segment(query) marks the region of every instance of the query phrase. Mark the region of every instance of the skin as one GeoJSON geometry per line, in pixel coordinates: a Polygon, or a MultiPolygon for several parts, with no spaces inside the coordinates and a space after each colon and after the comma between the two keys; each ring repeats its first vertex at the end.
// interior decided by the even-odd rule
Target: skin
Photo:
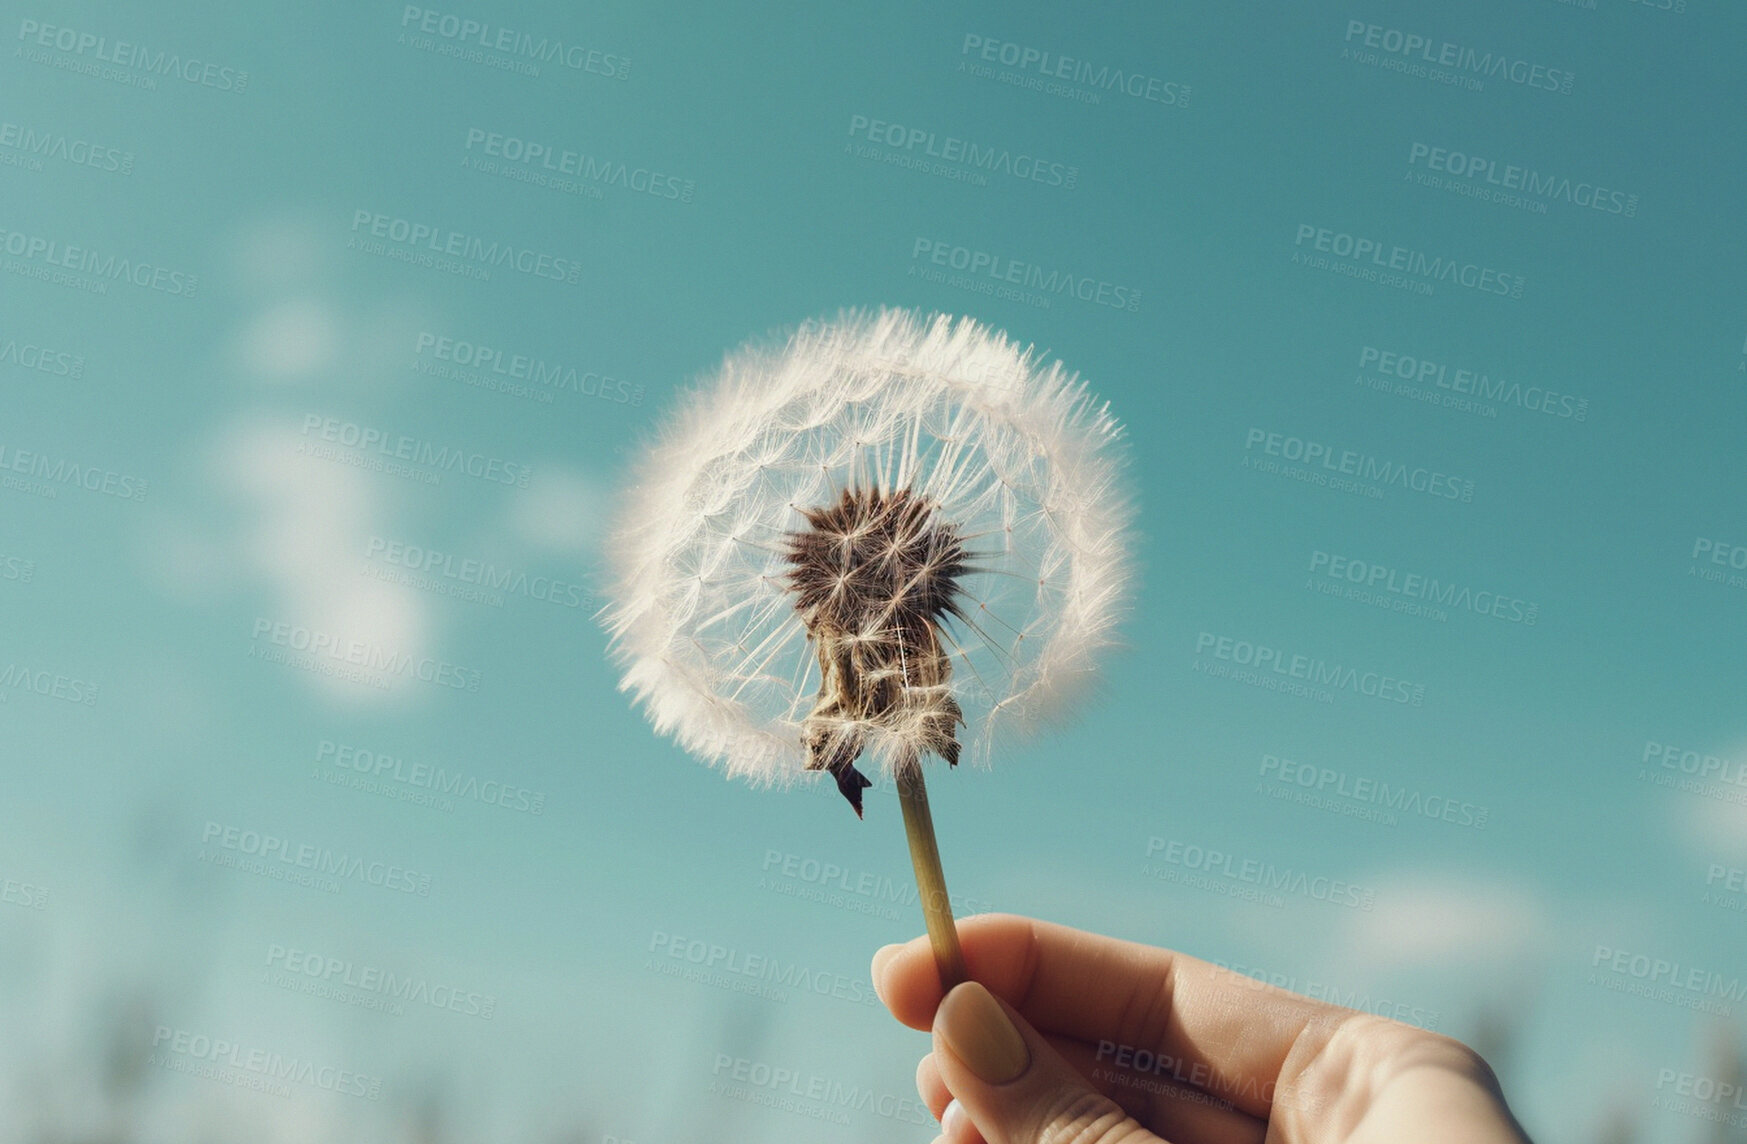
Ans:
{"type": "MultiPolygon", "coordinates": [[[[1319,1002],[1175,952],[1009,914],[964,918],[957,925],[970,977],[992,993],[1026,1042],[1030,1063],[1018,1077],[1001,1085],[983,1082],[954,1051],[935,1019],[943,994],[927,938],[882,948],[874,957],[872,979],[880,998],[901,1023],[934,1034],[933,1050],[921,1060],[916,1079],[921,1096],[938,1119],[957,1100],[939,1139],[950,1144],[1394,1144],[1530,1144],[1507,1107],[1490,1066],[1463,1043],[1406,1024],[1319,1002]]],[[[944,1025],[959,1030],[959,994],[944,1025]]]]}

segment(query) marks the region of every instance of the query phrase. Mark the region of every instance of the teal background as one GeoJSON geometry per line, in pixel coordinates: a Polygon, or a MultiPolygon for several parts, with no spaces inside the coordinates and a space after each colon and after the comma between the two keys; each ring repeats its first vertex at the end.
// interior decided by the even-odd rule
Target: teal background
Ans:
{"type": "Polygon", "coordinates": [[[1698,540],[1747,545],[1738,463],[1747,361],[1739,128],[1744,11],[1718,0],[1352,4],[938,5],[467,4],[430,10],[578,43],[630,62],[623,79],[547,64],[533,77],[420,49],[398,4],[7,6],[0,122],[132,156],[128,174],[0,145],[0,468],[25,451],[146,482],[143,500],[53,482],[0,495],[0,953],[0,1137],[28,1140],[734,1141],[931,1139],[911,1078],[927,1042],[870,1000],[868,958],[919,931],[895,797],[882,788],[857,823],[828,784],[765,792],[725,780],[657,737],[617,691],[598,625],[599,543],[618,475],[674,397],[743,342],[854,305],[972,314],[1076,368],[1131,428],[1143,577],[1125,648],[1076,722],[976,770],[934,775],[934,817],[960,909],[1013,911],[1177,949],[1425,1024],[1484,1048],[1535,1140],[1747,1140],[1747,1107],[1720,1126],[1681,1107],[1671,1076],[1741,1077],[1744,893],[1727,884],[1747,864],[1742,571],[1694,558],[1698,540]],[[362,209],[578,262],[574,284],[497,269],[483,282],[347,248],[362,209]],[[1294,262],[1306,224],[1520,274],[1516,299],[1440,283],[1421,295],[1294,262]],[[690,202],[604,185],[595,199],[466,168],[471,128],[546,142],[691,183],[690,202]],[[1533,625],[1457,610],[1437,621],[1311,591],[1319,550],[1534,602],[1533,625]],[[1343,58],[1355,20],[1572,72],[1569,95],[1489,79],[1476,91],[1343,58]],[[1543,198],[1544,214],[1415,183],[1412,145],[1450,148],[1638,196],[1632,218],[1543,198]],[[1211,676],[1199,635],[1237,638],[1423,684],[1420,706],[1340,691],[1327,703],[1211,676]],[[1077,169],[1072,190],[993,174],[983,186],[857,155],[857,115],[1009,149],[1077,169]],[[1582,422],[1496,401],[1490,417],[1355,384],[1367,345],[1585,399],[1582,422]],[[1378,500],[1255,470],[1257,428],[1472,480],[1468,503],[1392,487],[1378,500]],[[495,999],[491,1018],[411,1003],[397,1016],[264,981],[272,948],[298,949],[495,999]],[[526,487],[446,473],[433,485],[298,452],[315,416],[529,466],[526,487]],[[209,822],[411,869],[428,895],[347,882],[336,894],[216,865],[209,822]],[[473,691],[397,676],[378,689],[266,661],[257,621],[298,625],[461,668],[473,691]],[[928,280],[919,238],[1033,263],[1139,292],[1133,312],[1054,294],[1046,307],[928,280]],[[971,74],[967,34],[1137,72],[1189,91],[1178,107],[1080,85],[1095,104],[971,74]],[[1269,755],[1486,809],[1484,828],[1403,813],[1391,824],[1270,797],[1269,755]],[[496,606],[378,580],[377,537],[585,587],[577,608],[510,593],[496,606]],[[374,1100],[295,1083],[281,1096],[183,1072],[158,1030],[203,1035],[372,1077],[374,1100]],[[1366,888],[1369,911],[1287,892],[1276,905],[1157,876],[1155,837],[1366,888]],[[447,810],[340,785],[325,740],[541,794],[542,814],[457,797],[447,810]],[[247,72],[241,91],[159,77],[156,90],[67,69],[87,54],[34,47],[32,20],[247,72]],[[535,400],[433,374],[421,334],[489,345],[613,380],[535,400]],[[105,295],[42,279],[8,243],[38,238],[198,276],[192,297],[112,281],[105,295]],[[867,1107],[771,1107],[712,1090],[726,1057],[874,1092],[867,1107]],[[1716,973],[1724,1015],[1621,991],[1598,946],[1716,973]],[[659,971],[689,965],[666,937],[802,967],[779,1001],[659,971]],[[1738,781],[1679,790],[1646,743],[1713,755],[1738,781]],[[65,354],[66,375],[22,364],[27,345],[65,354]],[[19,684],[61,675],[68,699],[19,684]]]}

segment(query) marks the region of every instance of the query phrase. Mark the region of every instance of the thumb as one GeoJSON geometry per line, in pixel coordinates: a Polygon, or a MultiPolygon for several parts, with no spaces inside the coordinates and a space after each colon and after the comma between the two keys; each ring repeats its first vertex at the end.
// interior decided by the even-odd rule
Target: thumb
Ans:
{"type": "MultiPolygon", "coordinates": [[[[1094,1090],[1026,1020],[974,980],[955,986],[940,1003],[933,1025],[934,1052],[941,1079],[988,1144],[1028,1144],[1070,1140],[1078,1144],[1159,1144],[1159,1139],[1130,1117],[1112,1100],[1094,1090]]],[[[949,1139],[964,1139],[943,1121],[949,1139]]]]}

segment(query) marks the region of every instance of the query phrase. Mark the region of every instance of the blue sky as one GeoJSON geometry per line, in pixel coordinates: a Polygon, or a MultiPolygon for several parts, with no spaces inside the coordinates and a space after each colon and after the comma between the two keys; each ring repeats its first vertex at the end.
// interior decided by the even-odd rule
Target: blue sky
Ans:
{"type": "Polygon", "coordinates": [[[29,1133],[110,1107],[146,1141],[227,1124],[262,1140],[385,1139],[419,1119],[463,1140],[822,1140],[927,1139],[910,1080],[926,1042],[866,999],[871,952],[920,932],[895,798],[877,789],[858,823],[829,784],[771,791],[728,782],[655,735],[619,692],[597,624],[600,541],[622,473],[677,396],[744,342],[853,305],[971,314],[1077,369],[1130,428],[1142,583],[1123,649],[1077,720],[975,769],[930,778],[947,879],[964,910],[1010,910],[1179,949],[1486,1044],[1536,1140],[1588,1140],[1619,1115],[1647,1142],[1706,1138],[1682,1092],[1741,1044],[1747,736],[1738,708],[1747,536],[1732,470],[1747,363],[1735,187],[1709,123],[1740,102],[1740,14],[1718,3],[1500,1],[1477,6],[1185,4],[1088,16],[1032,5],[733,8],[185,4],[153,16],[106,5],[38,4],[6,25],[0,360],[0,774],[0,1015],[0,1125],[29,1133]],[[264,1093],[197,1074],[217,1043],[314,1063],[316,1078],[264,1093]],[[1297,695],[1252,662],[1260,649],[1394,682],[1297,695]],[[998,293],[970,260],[1030,263],[1089,294],[998,293]],[[391,973],[427,998],[386,1013],[350,985],[391,973]],[[860,1092],[845,1105],[747,1083],[785,1069],[800,1092],[860,1092]],[[509,572],[503,591],[475,591],[461,565],[509,572]],[[297,879],[324,852],[351,875],[297,879]],[[1028,159],[976,167],[967,148],[1028,159]],[[1263,868],[1295,889],[1256,894],[1263,868]]]}

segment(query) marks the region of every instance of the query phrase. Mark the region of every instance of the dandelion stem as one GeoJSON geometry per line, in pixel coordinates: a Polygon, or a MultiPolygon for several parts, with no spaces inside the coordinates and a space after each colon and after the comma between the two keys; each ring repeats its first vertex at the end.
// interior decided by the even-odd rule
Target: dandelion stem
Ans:
{"type": "Polygon", "coordinates": [[[895,772],[911,856],[927,929],[944,992],[969,979],[956,932],[934,832],[920,760],[912,753],[900,759],[895,772]]]}

